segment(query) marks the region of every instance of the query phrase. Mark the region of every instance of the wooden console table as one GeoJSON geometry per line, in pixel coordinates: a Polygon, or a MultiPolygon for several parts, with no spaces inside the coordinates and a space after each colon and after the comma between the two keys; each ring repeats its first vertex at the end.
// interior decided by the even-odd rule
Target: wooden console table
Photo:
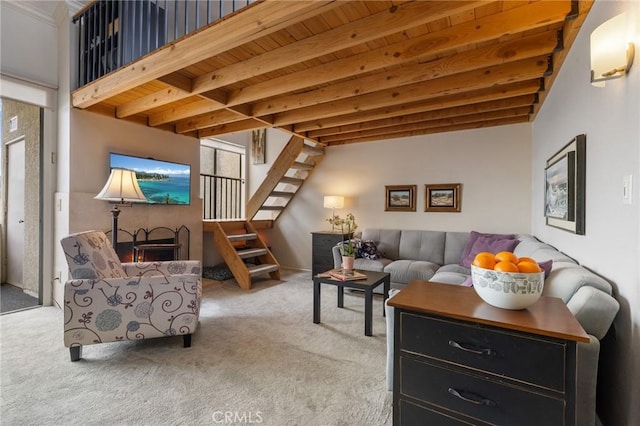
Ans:
{"type": "Polygon", "coordinates": [[[473,288],[414,280],[387,303],[395,308],[394,322],[393,425],[457,424],[554,425],[576,425],[576,342],[589,342],[588,336],[560,298],[543,297],[527,309],[515,311],[497,308],[483,302],[473,288]]]}

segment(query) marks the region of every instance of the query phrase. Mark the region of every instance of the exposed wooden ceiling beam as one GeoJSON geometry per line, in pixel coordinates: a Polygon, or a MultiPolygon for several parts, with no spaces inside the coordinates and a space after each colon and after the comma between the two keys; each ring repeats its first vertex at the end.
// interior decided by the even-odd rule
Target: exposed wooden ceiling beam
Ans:
{"type": "Polygon", "coordinates": [[[529,30],[563,21],[570,8],[569,2],[548,2],[543,1],[525,5],[496,16],[491,15],[476,21],[467,22],[397,43],[310,68],[232,91],[228,96],[227,105],[235,105],[254,101],[354,76],[388,67],[396,66],[423,58],[435,58],[439,55],[472,44],[498,39],[512,34],[515,28],[529,30]]]}
{"type": "Polygon", "coordinates": [[[313,131],[307,133],[308,137],[325,141],[325,137],[335,135],[342,135],[362,131],[425,121],[459,116],[506,109],[511,109],[524,106],[529,106],[535,102],[535,95],[531,94],[504,99],[478,103],[467,104],[455,107],[439,109],[437,110],[369,121],[361,123],[322,129],[313,131]]]}
{"type": "Polygon", "coordinates": [[[391,134],[396,134],[402,132],[412,131],[449,126],[508,118],[526,116],[531,112],[531,106],[521,106],[521,107],[492,111],[471,113],[444,118],[425,120],[408,124],[403,124],[394,126],[377,128],[353,132],[343,133],[338,135],[328,136],[320,138],[321,141],[330,145],[342,141],[346,141],[391,134]]]}
{"type": "Polygon", "coordinates": [[[374,92],[441,78],[446,76],[544,55],[553,50],[557,44],[558,36],[556,30],[533,36],[524,39],[514,40],[449,56],[429,62],[407,65],[399,69],[395,68],[385,72],[370,74],[356,80],[349,80],[303,93],[298,93],[267,100],[255,104],[252,111],[253,115],[258,116],[277,113],[374,92]]]}
{"type": "Polygon", "coordinates": [[[317,118],[323,118],[379,108],[400,103],[418,101],[445,95],[463,92],[542,77],[549,70],[548,58],[544,56],[519,61],[503,65],[490,67],[410,85],[346,99],[281,113],[275,115],[274,125],[279,126],[307,120],[312,117],[317,118]]]}
{"type": "MultiPolygon", "coordinates": [[[[481,122],[475,122],[462,124],[451,126],[446,126],[410,131],[406,131],[384,135],[384,140],[393,139],[398,139],[402,138],[455,131],[484,128],[506,125],[524,123],[529,121],[529,115],[507,118],[481,122]]],[[[379,136],[366,137],[344,141],[329,145],[329,146],[356,143],[379,141],[383,139],[379,136]]]]}
{"type": "Polygon", "coordinates": [[[185,37],[156,51],[153,55],[148,55],[116,72],[107,75],[89,84],[78,89],[72,93],[72,106],[85,108],[123,91],[131,89],[141,84],[161,77],[183,67],[194,64],[206,58],[277,31],[307,16],[314,16],[321,12],[338,6],[337,2],[330,0],[299,1],[290,2],[271,2],[259,1],[249,6],[231,19],[221,20],[200,31],[198,37],[185,37]]]}

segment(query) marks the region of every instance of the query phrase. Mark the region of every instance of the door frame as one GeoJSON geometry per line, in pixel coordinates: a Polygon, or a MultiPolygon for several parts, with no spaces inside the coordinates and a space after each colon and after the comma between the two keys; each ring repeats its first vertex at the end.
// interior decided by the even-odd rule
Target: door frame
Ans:
{"type": "MultiPolygon", "coordinates": [[[[9,282],[9,263],[8,254],[9,226],[9,195],[11,195],[9,190],[10,186],[9,173],[9,154],[10,146],[21,143],[23,143],[26,152],[26,139],[25,135],[21,135],[13,139],[9,140],[4,143],[4,155],[2,159],[2,169],[4,172],[2,176],[2,183],[3,203],[2,210],[4,226],[2,237],[3,254],[1,259],[2,263],[2,283],[9,282]]],[[[22,281],[20,285],[24,285],[24,266],[20,273],[22,281]]],[[[24,243],[25,227],[22,225],[22,238],[24,243]]],[[[21,259],[24,265],[24,252],[21,259]]],[[[25,166],[23,162],[22,168],[24,173],[25,166]]],[[[24,218],[24,202],[23,204],[23,220],[24,218]]],[[[23,197],[25,196],[23,186],[23,197]]],[[[38,294],[40,293],[40,289],[38,289],[38,294]]]]}
{"type": "Polygon", "coordinates": [[[10,99],[40,107],[41,121],[40,148],[40,211],[39,236],[40,240],[39,249],[40,268],[39,277],[39,293],[38,298],[40,306],[47,306],[52,304],[52,292],[54,280],[59,279],[54,272],[54,203],[56,183],[56,160],[55,156],[57,145],[57,107],[57,89],[35,82],[0,73],[0,92],[3,98],[10,99]]]}

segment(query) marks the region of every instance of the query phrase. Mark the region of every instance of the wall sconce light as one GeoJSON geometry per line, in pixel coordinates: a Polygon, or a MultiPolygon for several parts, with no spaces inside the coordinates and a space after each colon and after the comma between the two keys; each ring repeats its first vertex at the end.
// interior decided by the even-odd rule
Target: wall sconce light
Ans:
{"type": "Polygon", "coordinates": [[[597,27],[592,33],[590,37],[591,53],[591,82],[593,86],[604,87],[606,80],[618,78],[623,76],[627,73],[631,66],[633,61],[635,49],[634,44],[630,42],[627,36],[627,22],[626,13],[622,13],[614,17],[597,27]]]}
{"type": "MultiPolygon", "coordinates": [[[[324,196],[324,208],[332,208],[332,215],[331,219],[335,218],[335,209],[342,209],[344,206],[344,196],[324,196]]],[[[335,230],[335,226],[332,221],[332,230],[335,230]]]]}
{"type": "Polygon", "coordinates": [[[120,213],[118,206],[131,206],[131,202],[145,202],[147,201],[139,186],[135,172],[131,170],[119,169],[113,168],[104,188],[94,198],[117,203],[110,210],[112,218],[112,245],[115,251],[117,248],[118,217],[120,213]]]}

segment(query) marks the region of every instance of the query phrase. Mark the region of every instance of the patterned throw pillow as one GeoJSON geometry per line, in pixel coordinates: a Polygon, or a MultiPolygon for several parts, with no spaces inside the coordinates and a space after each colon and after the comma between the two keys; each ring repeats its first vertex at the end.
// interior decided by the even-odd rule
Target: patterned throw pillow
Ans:
{"type": "Polygon", "coordinates": [[[376,260],[384,257],[384,253],[379,251],[375,242],[371,240],[358,240],[356,244],[356,258],[362,258],[372,260],[376,260]]]}

